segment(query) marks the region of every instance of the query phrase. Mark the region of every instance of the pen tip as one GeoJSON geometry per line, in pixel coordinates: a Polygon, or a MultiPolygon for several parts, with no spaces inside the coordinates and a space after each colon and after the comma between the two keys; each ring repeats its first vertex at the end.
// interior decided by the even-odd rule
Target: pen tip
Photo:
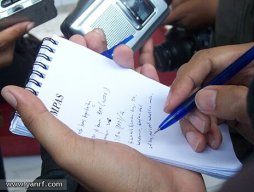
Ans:
{"type": "Polygon", "coordinates": [[[154,132],[154,135],[158,133],[160,130],[160,128],[154,132]]]}

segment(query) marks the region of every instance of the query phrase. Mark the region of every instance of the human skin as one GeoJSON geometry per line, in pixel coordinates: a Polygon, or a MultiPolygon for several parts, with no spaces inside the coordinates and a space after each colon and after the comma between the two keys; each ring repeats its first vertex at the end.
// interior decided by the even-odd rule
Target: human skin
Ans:
{"type": "Polygon", "coordinates": [[[8,28],[1,31],[0,32],[0,68],[5,67],[11,64],[13,60],[15,46],[15,42],[17,38],[21,37],[33,27],[33,23],[29,22],[23,22],[14,25],[8,28]]]}
{"type": "MultiPolygon", "coordinates": [[[[92,191],[129,192],[137,191],[144,192],[154,191],[156,192],[161,191],[184,192],[186,191],[205,192],[205,187],[201,174],[179,168],[173,167],[148,158],[128,146],[117,143],[100,140],[95,140],[79,136],[64,124],[55,118],[45,107],[38,98],[25,89],[13,86],[6,86],[2,91],[3,96],[9,104],[17,110],[26,125],[35,137],[54,159],[59,166],[66,170],[78,180],[83,187],[92,191]]],[[[106,49],[105,37],[98,31],[93,31],[84,37],[78,36],[71,37],[71,40],[96,51],[101,52],[106,49]]],[[[114,60],[119,64],[125,67],[134,68],[133,52],[125,46],[119,46],[114,53],[114,60]]],[[[158,78],[154,66],[148,63],[144,59],[144,64],[138,69],[145,75],[152,78],[158,78]]]]}
{"type": "Polygon", "coordinates": [[[188,29],[198,29],[204,27],[209,26],[214,24],[216,19],[216,14],[218,6],[218,1],[220,0],[172,0],[171,5],[171,11],[169,15],[165,21],[165,24],[167,24],[179,26],[184,27],[188,29]]]}
{"type": "MultiPolygon", "coordinates": [[[[180,121],[181,128],[184,135],[195,151],[200,152],[204,150],[207,145],[215,149],[216,149],[220,146],[222,138],[218,125],[223,122],[228,124],[237,131],[250,142],[254,144],[254,134],[246,109],[246,99],[248,90],[248,86],[254,75],[254,63],[252,62],[229,81],[226,85],[216,86],[209,86],[199,91],[195,98],[197,109],[190,113],[180,121]]],[[[203,50],[195,54],[190,61],[182,66],[178,71],[175,79],[171,87],[165,107],[165,111],[169,113],[177,106],[187,98],[190,94],[225,68],[251,47],[253,46],[253,42],[248,44],[225,46],[203,50]]]]}

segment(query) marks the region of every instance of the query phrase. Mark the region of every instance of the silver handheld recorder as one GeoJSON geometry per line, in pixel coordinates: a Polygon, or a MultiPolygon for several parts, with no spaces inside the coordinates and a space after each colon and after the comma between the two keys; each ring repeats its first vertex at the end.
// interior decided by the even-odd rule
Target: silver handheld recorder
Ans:
{"type": "Polygon", "coordinates": [[[0,30],[2,30],[10,26],[20,22],[26,21],[30,21],[34,22],[34,26],[37,26],[57,16],[57,12],[56,8],[54,4],[54,0],[0,0],[0,30]]]}
{"type": "Polygon", "coordinates": [[[126,44],[134,50],[138,49],[144,42],[154,31],[158,26],[165,18],[169,12],[168,4],[163,0],[79,0],[78,4],[74,10],[64,21],[61,25],[61,30],[64,35],[68,38],[75,34],[79,34],[83,35],[92,30],[96,28],[101,28],[104,32],[106,36],[108,44],[108,48],[110,48],[131,35],[135,37],[126,44]]]}

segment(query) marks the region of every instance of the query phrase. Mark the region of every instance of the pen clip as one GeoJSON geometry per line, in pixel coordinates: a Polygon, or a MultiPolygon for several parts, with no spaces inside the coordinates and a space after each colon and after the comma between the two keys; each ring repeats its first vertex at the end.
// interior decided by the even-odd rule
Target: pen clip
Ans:
{"type": "Polygon", "coordinates": [[[113,53],[116,47],[120,45],[126,44],[127,43],[132,39],[135,37],[132,35],[131,35],[125,39],[117,44],[115,45],[111,48],[101,53],[101,55],[102,55],[108,58],[113,59],[113,53]]]}

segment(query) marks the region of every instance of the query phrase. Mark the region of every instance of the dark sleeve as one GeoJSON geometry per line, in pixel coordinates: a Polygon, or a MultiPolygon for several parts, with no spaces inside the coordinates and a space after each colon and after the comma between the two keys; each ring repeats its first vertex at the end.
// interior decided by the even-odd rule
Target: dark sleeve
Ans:
{"type": "MultiPolygon", "coordinates": [[[[0,178],[1,182],[5,182],[5,178],[6,180],[5,176],[5,172],[4,167],[2,154],[1,149],[0,147],[0,178]]],[[[2,187],[1,191],[6,192],[7,192],[7,189],[4,189],[4,186],[0,186],[2,187]]]]}
{"type": "MultiPolygon", "coordinates": [[[[34,62],[40,46],[41,44],[40,40],[36,39],[34,36],[30,35],[26,36],[28,37],[23,37],[16,40],[13,62],[8,66],[0,69],[0,91],[4,86],[9,85],[15,85],[23,87],[25,85],[26,81],[28,78],[32,69],[33,65],[34,62]]],[[[0,102],[4,100],[0,94],[0,102]]]]}
{"type": "Polygon", "coordinates": [[[219,0],[219,5],[218,7],[215,28],[215,46],[244,43],[250,42],[254,40],[254,0],[219,0]]]}
{"type": "MultiPolygon", "coordinates": [[[[254,176],[254,154],[252,154],[248,161],[244,166],[240,173],[236,175],[223,185],[222,190],[221,188],[220,192],[253,192],[254,190],[253,180],[254,176]]],[[[250,86],[249,85],[249,90],[247,99],[247,103],[248,113],[250,117],[252,123],[253,129],[254,127],[254,82],[253,80],[250,86]]]]}
{"type": "MultiPolygon", "coordinates": [[[[37,178],[36,178],[35,182],[41,180],[65,180],[67,183],[67,188],[66,190],[62,190],[62,192],[76,192],[78,189],[79,185],[77,181],[70,175],[65,171],[59,167],[48,153],[42,146],[41,148],[41,156],[42,162],[41,171],[41,175],[37,178]]],[[[44,190],[32,189],[30,188],[26,191],[29,192],[35,192],[42,191],[44,190]]],[[[50,190],[53,192],[57,192],[60,190],[50,190]]]]}
{"type": "Polygon", "coordinates": [[[247,97],[248,101],[248,107],[247,105],[248,113],[249,114],[252,124],[253,129],[254,127],[254,78],[253,80],[249,87],[248,98],[247,97]]]}
{"type": "Polygon", "coordinates": [[[253,192],[254,190],[253,182],[254,172],[254,161],[252,161],[243,168],[240,173],[235,176],[225,183],[222,187],[218,192],[253,192]]]}

